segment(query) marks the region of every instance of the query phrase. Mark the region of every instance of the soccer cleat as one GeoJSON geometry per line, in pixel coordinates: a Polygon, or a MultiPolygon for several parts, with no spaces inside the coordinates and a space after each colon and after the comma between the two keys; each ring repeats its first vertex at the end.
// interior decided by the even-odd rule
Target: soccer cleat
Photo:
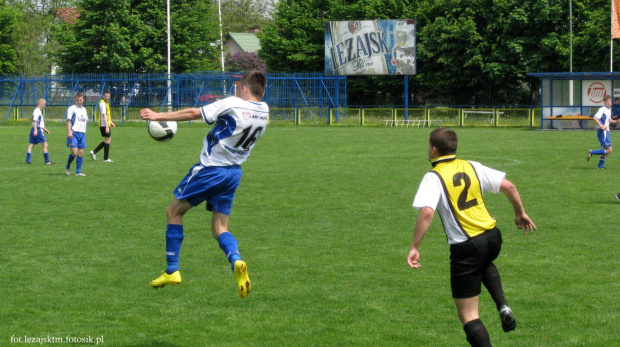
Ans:
{"type": "Polygon", "coordinates": [[[26,161],[25,164],[31,164],[31,162],[26,161]]]}
{"type": "Polygon", "coordinates": [[[83,173],[76,173],[76,176],[81,176],[85,177],[86,175],[83,173]]]}
{"type": "Polygon", "coordinates": [[[620,193],[619,193],[615,195],[616,199],[620,201],[620,193]]]}
{"type": "Polygon", "coordinates": [[[592,153],[591,153],[592,151],[591,150],[587,150],[587,156],[586,158],[589,163],[591,156],[592,158],[592,153]]]}
{"type": "Polygon", "coordinates": [[[54,165],[55,163],[56,162],[49,161],[44,163],[46,164],[44,165],[54,165]]]}
{"type": "Polygon", "coordinates": [[[162,273],[158,278],[150,282],[150,286],[154,288],[159,288],[163,287],[168,284],[172,285],[176,285],[180,284],[182,280],[181,277],[180,272],[177,270],[171,274],[167,274],[164,270],[162,273]]]}
{"type": "Polygon", "coordinates": [[[71,174],[69,169],[66,169],[65,172],[67,176],[70,176],[71,174]]]}
{"type": "Polygon", "coordinates": [[[96,161],[96,153],[95,155],[94,151],[91,151],[89,152],[91,157],[93,161],[96,161]]]}
{"type": "Polygon", "coordinates": [[[515,319],[512,311],[508,305],[504,305],[500,307],[499,313],[502,325],[502,327],[505,332],[509,332],[516,329],[516,321],[515,319]]]}
{"type": "Polygon", "coordinates": [[[248,274],[247,270],[247,266],[245,262],[241,260],[237,260],[234,264],[234,275],[237,281],[238,289],[241,298],[247,298],[251,290],[251,283],[248,274]]]}
{"type": "Polygon", "coordinates": [[[115,162],[114,161],[110,159],[106,159],[105,161],[104,159],[104,162],[111,163],[115,162]]]}

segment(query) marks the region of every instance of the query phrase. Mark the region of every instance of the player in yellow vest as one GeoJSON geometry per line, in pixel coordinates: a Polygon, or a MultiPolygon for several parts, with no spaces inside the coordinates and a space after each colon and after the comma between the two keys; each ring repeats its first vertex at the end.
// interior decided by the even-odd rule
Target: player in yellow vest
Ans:
{"type": "Polygon", "coordinates": [[[536,227],[524,210],[520,196],[514,184],[505,179],[505,173],[486,167],[478,162],[456,159],[457,137],[453,130],[439,127],[430,134],[428,157],[434,169],[424,176],[413,202],[413,207],[420,210],[415,227],[412,245],[407,258],[408,263],[413,269],[421,268],[419,247],[431,224],[435,210],[439,212],[450,248],[452,294],[468,342],[473,346],[491,346],[489,335],[479,316],[479,297],[482,283],[486,287],[496,304],[504,332],[508,332],[516,329],[516,320],[505,298],[499,273],[493,262],[499,254],[502,243],[500,231],[496,226],[496,220],[490,215],[483,198],[482,191],[503,192],[514,208],[516,226],[530,234],[536,227]]]}
{"type": "Polygon", "coordinates": [[[114,162],[109,157],[109,151],[111,140],[111,128],[115,127],[115,124],[112,122],[111,113],[109,102],[111,94],[110,90],[106,89],[99,103],[100,123],[100,131],[101,135],[104,139],[94,150],[90,151],[91,158],[96,162],[96,155],[103,147],[104,151],[104,162],[114,162]]]}

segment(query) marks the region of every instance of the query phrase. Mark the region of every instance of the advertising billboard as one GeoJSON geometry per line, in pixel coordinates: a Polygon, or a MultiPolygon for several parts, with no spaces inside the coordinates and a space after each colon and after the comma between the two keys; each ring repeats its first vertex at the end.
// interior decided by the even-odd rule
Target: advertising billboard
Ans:
{"type": "Polygon", "coordinates": [[[333,21],[325,23],[325,75],[416,75],[416,22],[412,19],[408,20],[372,20],[350,21],[333,21]]]}

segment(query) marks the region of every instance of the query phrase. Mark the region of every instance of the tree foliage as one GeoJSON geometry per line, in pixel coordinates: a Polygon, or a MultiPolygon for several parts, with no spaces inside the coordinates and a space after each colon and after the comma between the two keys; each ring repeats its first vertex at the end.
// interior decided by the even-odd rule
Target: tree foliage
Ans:
{"type": "MultiPolygon", "coordinates": [[[[58,56],[58,62],[63,72],[165,72],[167,64],[166,1],[162,0],[82,0],[79,10],[80,16],[77,24],[63,24],[58,27],[56,34],[63,47],[58,56]]],[[[216,22],[214,17],[204,13],[212,13],[211,4],[208,0],[172,0],[171,5],[171,63],[173,72],[188,72],[202,70],[213,70],[217,69],[216,49],[209,44],[217,40],[216,22]]]]}
{"type": "Polygon", "coordinates": [[[239,72],[251,70],[256,70],[266,72],[266,65],[259,58],[257,53],[251,52],[239,52],[227,56],[225,63],[228,71],[239,72]]]}
{"type": "MultiPolygon", "coordinates": [[[[248,32],[248,29],[255,28],[261,28],[271,21],[270,16],[271,9],[274,5],[272,0],[221,0],[222,24],[223,35],[233,32],[238,32],[243,33],[248,32]]],[[[217,12],[217,6],[214,6],[214,7],[217,12]]]]}
{"type": "Polygon", "coordinates": [[[17,64],[17,54],[16,49],[17,39],[16,30],[18,21],[20,18],[20,14],[14,8],[7,6],[4,2],[0,2],[0,75],[14,74],[18,71],[16,66],[17,64]]]}

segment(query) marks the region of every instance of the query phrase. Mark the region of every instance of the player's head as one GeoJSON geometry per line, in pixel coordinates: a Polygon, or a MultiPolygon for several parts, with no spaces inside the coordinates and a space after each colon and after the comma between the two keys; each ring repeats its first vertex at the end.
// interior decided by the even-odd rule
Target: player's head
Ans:
{"type": "Polygon", "coordinates": [[[615,105],[616,104],[620,104],[620,98],[616,97],[614,100],[615,105]]]}
{"type": "Polygon", "coordinates": [[[266,76],[261,72],[256,70],[252,70],[245,73],[241,79],[240,83],[242,87],[246,86],[251,95],[260,100],[264,96],[265,92],[266,84],[266,76]]]}
{"type": "Polygon", "coordinates": [[[106,101],[109,101],[111,94],[110,90],[109,89],[105,89],[107,90],[104,90],[102,98],[106,101]]]}
{"type": "Polygon", "coordinates": [[[429,156],[432,148],[436,148],[438,156],[443,156],[448,155],[455,154],[457,149],[457,144],[458,142],[456,133],[452,129],[446,128],[438,128],[431,132],[429,140],[429,156]]]}
{"type": "Polygon", "coordinates": [[[37,105],[38,108],[41,109],[45,108],[46,104],[46,100],[42,98],[38,100],[37,105]]]}
{"type": "Polygon", "coordinates": [[[84,97],[82,93],[76,93],[74,96],[74,101],[78,106],[82,106],[82,105],[84,101],[84,97]]]}
{"type": "Polygon", "coordinates": [[[612,97],[609,95],[605,95],[603,99],[604,103],[604,104],[606,107],[610,107],[612,102],[612,97]]]}

